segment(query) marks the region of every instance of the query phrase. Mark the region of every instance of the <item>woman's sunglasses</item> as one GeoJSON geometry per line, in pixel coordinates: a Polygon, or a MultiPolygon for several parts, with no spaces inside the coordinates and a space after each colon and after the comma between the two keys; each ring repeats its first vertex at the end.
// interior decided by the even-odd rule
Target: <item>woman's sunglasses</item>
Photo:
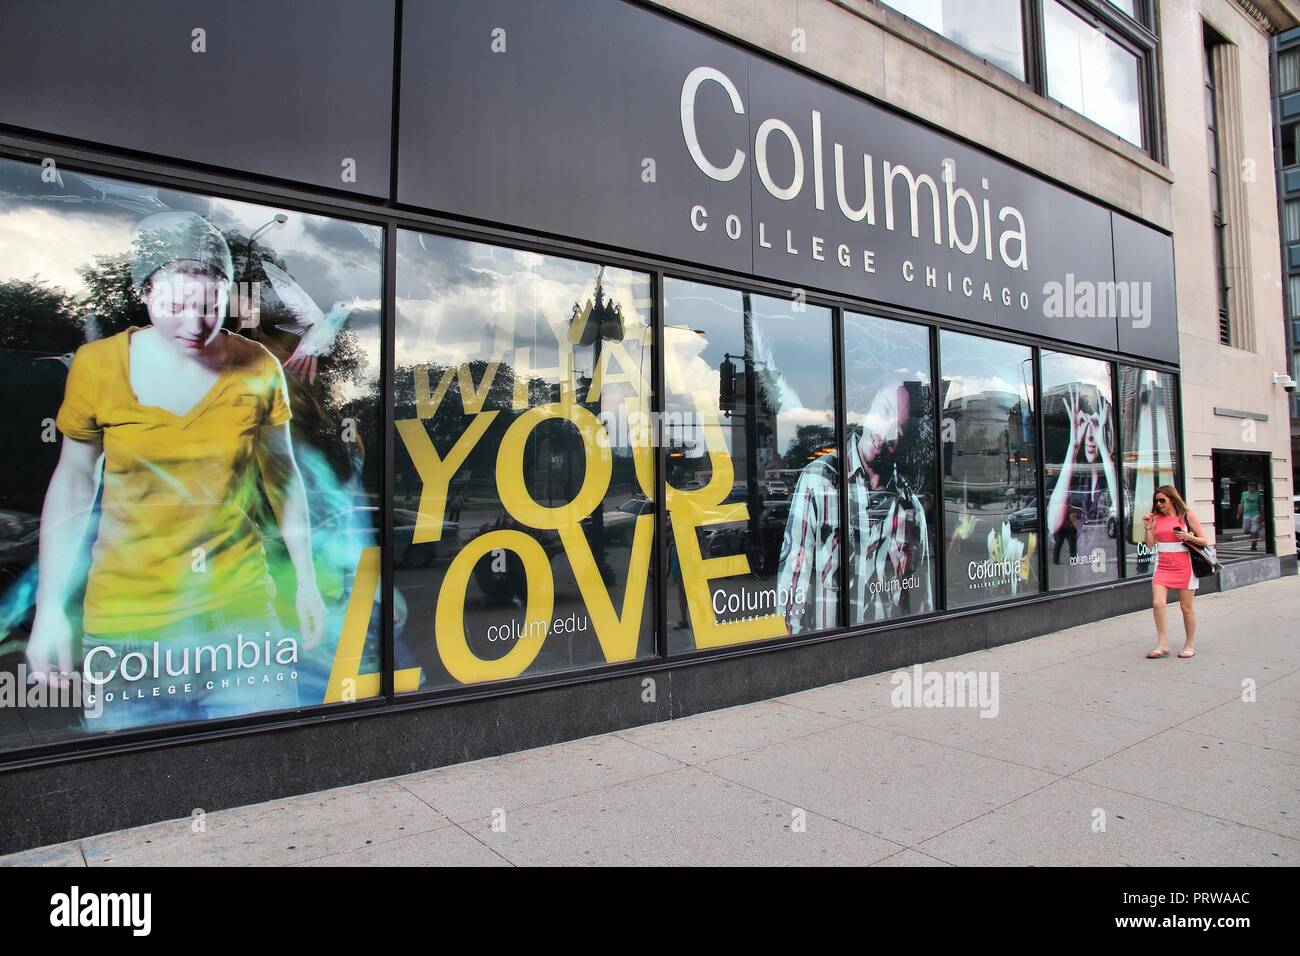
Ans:
{"type": "Polygon", "coordinates": [[[1168,503],[1169,499],[1165,497],[1159,497],[1154,499],[1155,504],[1168,503]]]}

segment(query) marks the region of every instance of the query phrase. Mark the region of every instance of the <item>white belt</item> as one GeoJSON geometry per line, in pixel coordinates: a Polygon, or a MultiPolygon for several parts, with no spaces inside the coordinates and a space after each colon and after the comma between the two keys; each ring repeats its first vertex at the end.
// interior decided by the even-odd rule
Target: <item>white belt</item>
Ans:
{"type": "Polygon", "coordinates": [[[1182,542],[1158,542],[1155,549],[1159,552],[1177,552],[1186,550],[1186,545],[1182,542]]]}

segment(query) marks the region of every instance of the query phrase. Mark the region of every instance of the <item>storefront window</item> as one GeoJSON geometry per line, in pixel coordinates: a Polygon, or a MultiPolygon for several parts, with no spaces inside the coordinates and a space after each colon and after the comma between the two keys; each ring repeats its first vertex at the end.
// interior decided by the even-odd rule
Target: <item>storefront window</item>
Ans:
{"type": "Polygon", "coordinates": [[[850,623],[859,624],[929,612],[934,609],[934,530],[935,526],[933,396],[930,373],[929,330],[923,326],[850,313],[844,317],[847,462],[850,623]]]}
{"type": "Polygon", "coordinates": [[[1131,576],[1150,574],[1154,571],[1155,553],[1145,545],[1145,535],[1142,516],[1152,511],[1154,491],[1163,484],[1176,484],[1178,457],[1174,380],[1172,373],[1119,365],[1119,415],[1122,457],[1122,477],[1126,502],[1125,521],[1127,575],[1131,576]]]}
{"type": "Polygon", "coordinates": [[[36,706],[0,708],[0,747],[20,747],[94,733],[291,709],[376,695],[380,685],[377,517],[380,487],[378,444],[382,230],[378,227],[18,162],[0,161],[0,349],[7,413],[0,424],[6,466],[0,479],[0,676],[23,692],[62,674],[69,693],[36,706]]]}
{"type": "Polygon", "coordinates": [[[808,633],[838,626],[840,615],[838,574],[840,542],[834,459],[836,442],[830,310],[795,299],[780,299],[674,279],[665,280],[666,421],[681,439],[668,444],[667,463],[669,648],[681,651],[808,633]]]}
{"type": "Polygon", "coordinates": [[[1215,494],[1213,509],[1215,545],[1218,558],[1224,562],[1268,554],[1274,551],[1270,522],[1270,457],[1267,453],[1229,451],[1214,449],[1211,454],[1212,477],[1215,494]]]}
{"type": "Polygon", "coordinates": [[[1021,0],[885,0],[889,5],[955,43],[986,59],[1020,79],[1024,79],[1025,72],[1021,23],[1021,0]]]}
{"type": "Polygon", "coordinates": [[[1048,550],[1048,587],[1058,589],[1115,580],[1118,576],[1119,483],[1115,453],[1116,437],[1111,403],[1113,395],[1109,362],[1061,353],[1041,352],[1042,411],[1044,428],[1045,546],[1048,550]]]}
{"type": "Polygon", "coordinates": [[[1143,145],[1139,58],[1099,29],[1090,25],[1055,0],[1047,0],[1043,6],[1048,95],[1139,147],[1143,145]]]}
{"type": "Polygon", "coordinates": [[[1038,459],[1034,424],[1032,353],[1027,347],[946,331],[939,336],[942,378],[940,437],[943,460],[948,607],[962,607],[1039,591],[1038,560],[1039,515],[1037,496],[1038,459]]]}
{"type": "Polygon", "coordinates": [[[645,273],[403,230],[397,243],[396,438],[393,514],[397,691],[455,686],[631,660],[653,654],[654,465],[652,399],[651,281],[645,273]]]}

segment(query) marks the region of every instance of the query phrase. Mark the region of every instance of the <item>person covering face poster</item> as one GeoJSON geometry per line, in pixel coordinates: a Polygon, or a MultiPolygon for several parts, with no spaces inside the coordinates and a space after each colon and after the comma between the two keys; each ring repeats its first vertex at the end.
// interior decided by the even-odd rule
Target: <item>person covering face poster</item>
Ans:
{"type": "Polygon", "coordinates": [[[372,490],[378,478],[366,455],[376,420],[380,241],[378,229],[72,173],[48,181],[37,167],[0,162],[0,236],[26,235],[42,241],[0,254],[5,326],[0,357],[30,387],[31,412],[8,425],[6,439],[21,467],[4,479],[4,508],[25,531],[22,550],[10,549],[0,599],[0,662],[32,707],[3,711],[0,744],[14,746],[66,736],[291,709],[357,694],[366,656],[377,660],[372,490]]]}
{"type": "Polygon", "coordinates": [[[1045,518],[1048,552],[1048,584],[1053,588],[1072,587],[1118,578],[1119,486],[1115,453],[1115,429],[1111,405],[1110,364],[1063,353],[1044,352],[1041,359],[1046,468],[1044,473],[1047,507],[1045,518]]]}

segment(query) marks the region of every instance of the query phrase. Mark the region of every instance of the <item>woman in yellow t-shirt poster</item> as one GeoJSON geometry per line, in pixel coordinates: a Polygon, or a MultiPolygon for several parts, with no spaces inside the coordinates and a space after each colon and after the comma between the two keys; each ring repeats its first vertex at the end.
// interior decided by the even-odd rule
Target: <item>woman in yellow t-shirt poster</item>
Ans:
{"type": "Polygon", "coordinates": [[[72,672],[75,617],[67,606],[83,585],[81,668],[91,699],[85,713],[89,730],[107,730],[297,707],[296,666],[322,636],[327,611],[315,580],[305,487],[292,453],[286,385],[280,363],[262,345],[222,329],[234,270],[226,239],[207,220],[192,212],[165,212],[148,217],[135,228],[131,276],[152,322],[82,346],[72,360],[56,424],[64,439],[42,510],[35,617],[28,647],[28,662],[36,678],[63,683],[72,672]],[[273,588],[259,525],[259,472],[297,578],[298,633],[283,630],[272,607],[273,588]],[[88,571],[82,579],[82,550],[98,495],[97,470],[103,456],[102,496],[88,571]]]}

